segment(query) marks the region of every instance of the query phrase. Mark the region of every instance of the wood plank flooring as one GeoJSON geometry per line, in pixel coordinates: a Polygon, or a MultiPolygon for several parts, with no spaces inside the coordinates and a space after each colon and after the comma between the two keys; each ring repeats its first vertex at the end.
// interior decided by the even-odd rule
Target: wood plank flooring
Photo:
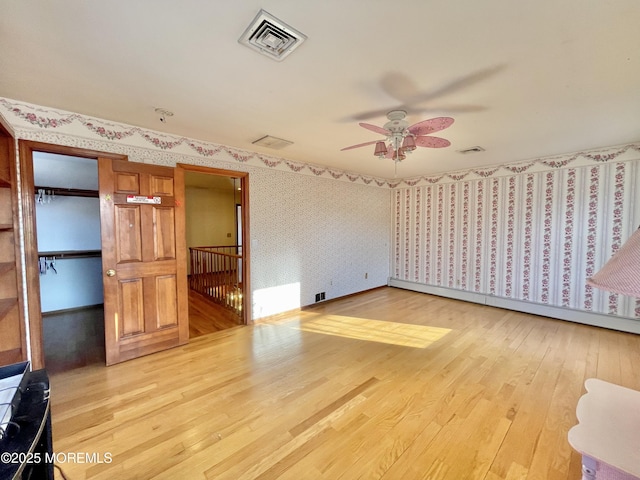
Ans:
{"type": "MultiPolygon", "coordinates": [[[[102,305],[93,306],[52,313],[43,314],[43,337],[46,369],[50,373],[57,373],[93,364],[100,365],[105,365],[104,318],[104,311],[102,305]]],[[[196,337],[238,326],[240,319],[229,310],[213,303],[197,293],[190,291],[189,296],[189,322],[190,338],[196,337]]]]}
{"type": "Polygon", "coordinates": [[[242,326],[195,338],[188,345],[109,367],[88,367],[51,376],[54,451],[110,454],[110,463],[61,463],[69,479],[362,479],[401,480],[423,479],[564,480],[580,478],[580,456],[567,443],[567,430],[576,423],[575,408],[586,378],[595,377],[640,390],[640,336],[612,331],[385,287],[250,326],[242,326]]]}
{"type": "Polygon", "coordinates": [[[192,290],[189,290],[189,325],[190,339],[200,336],[238,326],[241,324],[241,319],[231,311],[210,301],[200,294],[192,290]]]}

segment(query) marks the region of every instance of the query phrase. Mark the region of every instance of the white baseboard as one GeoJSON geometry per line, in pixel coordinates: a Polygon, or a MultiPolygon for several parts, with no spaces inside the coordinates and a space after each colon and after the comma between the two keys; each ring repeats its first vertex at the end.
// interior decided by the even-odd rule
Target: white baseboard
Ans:
{"type": "Polygon", "coordinates": [[[475,303],[563,320],[636,334],[640,334],[640,320],[629,318],[559,307],[500,297],[444,287],[435,286],[397,279],[389,278],[388,286],[429,294],[475,303]]]}

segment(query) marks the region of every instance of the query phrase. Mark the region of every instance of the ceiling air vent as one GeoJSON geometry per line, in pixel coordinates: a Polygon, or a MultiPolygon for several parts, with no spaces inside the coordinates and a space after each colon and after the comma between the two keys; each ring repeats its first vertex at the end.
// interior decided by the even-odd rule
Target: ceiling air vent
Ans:
{"type": "Polygon", "coordinates": [[[273,16],[264,10],[260,11],[254,20],[245,31],[238,41],[242,44],[259,52],[277,61],[281,61],[295,49],[298,48],[307,37],[303,34],[273,16]]]}
{"type": "Polygon", "coordinates": [[[264,136],[259,139],[252,142],[253,144],[262,146],[274,149],[281,149],[288,146],[293,144],[293,142],[282,139],[268,135],[264,136]]]}
{"type": "Polygon", "coordinates": [[[481,152],[485,151],[485,149],[479,146],[473,146],[475,147],[466,148],[468,149],[459,150],[456,152],[463,154],[468,154],[481,152]]]}

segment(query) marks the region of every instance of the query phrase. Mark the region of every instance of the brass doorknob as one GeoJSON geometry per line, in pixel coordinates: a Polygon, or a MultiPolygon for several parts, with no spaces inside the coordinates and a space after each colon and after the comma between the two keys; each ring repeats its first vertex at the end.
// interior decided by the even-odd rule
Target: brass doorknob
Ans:
{"type": "Polygon", "coordinates": [[[109,277],[112,277],[116,275],[116,271],[114,269],[110,269],[106,271],[106,275],[109,277]]]}

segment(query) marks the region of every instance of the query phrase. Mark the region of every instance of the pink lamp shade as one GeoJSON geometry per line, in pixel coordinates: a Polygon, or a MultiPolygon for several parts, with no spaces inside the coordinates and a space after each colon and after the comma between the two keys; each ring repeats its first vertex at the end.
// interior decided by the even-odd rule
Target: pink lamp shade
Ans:
{"type": "Polygon", "coordinates": [[[410,152],[416,149],[416,144],[413,136],[411,135],[407,135],[404,139],[402,147],[403,152],[410,152]]]}
{"type": "Polygon", "coordinates": [[[401,161],[405,159],[406,157],[405,153],[401,150],[403,149],[401,148],[398,150],[394,151],[392,158],[395,161],[401,161]]]}
{"type": "Polygon", "coordinates": [[[591,278],[587,280],[587,284],[597,288],[612,292],[636,297],[640,297],[640,227],[633,234],[601,269],[591,278]]]}
{"type": "Polygon", "coordinates": [[[383,141],[379,141],[378,143],[377,141],[375,148],[374,155],[380,157],[378,158],[383,158],[387,153],[387,149],[385,144],[383,141]]]}

